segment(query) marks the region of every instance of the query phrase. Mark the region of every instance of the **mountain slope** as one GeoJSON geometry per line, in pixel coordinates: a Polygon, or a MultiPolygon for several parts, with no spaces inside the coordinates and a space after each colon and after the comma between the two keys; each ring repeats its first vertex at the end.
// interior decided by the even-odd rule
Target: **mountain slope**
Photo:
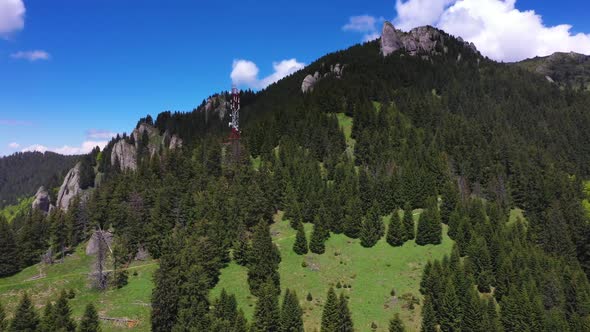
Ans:
{"type": "Polygon", "coordinates": [[[544,57],[538,57],[531,59],[524,60],[520,62],[516,63],[516,65],[538,74],[545,76],[548,80],[556,83],[561,87],[568,87],[581,90],[590,90],[590,56],[576,53],[558,53],[560,52],[544,57]]]}
{"type": "Polygon", "coordinates": [[[39,187],[54,188],[59,186],[65,174],[75,163],[80,158],[77,156],[66,156],[50,152],[43,153],[37,152],[22,152],[0,158],[0,208],[9,205],[17,203],[19,198],[29,197],[33,196],[39,187]]]}

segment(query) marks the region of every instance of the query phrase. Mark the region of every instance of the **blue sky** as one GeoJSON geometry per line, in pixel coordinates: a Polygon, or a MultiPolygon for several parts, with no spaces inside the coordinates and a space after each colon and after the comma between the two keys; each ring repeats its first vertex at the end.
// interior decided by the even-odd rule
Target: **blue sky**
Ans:
{"type": "Polygon", "coordinates": [[[406,0],[398,3],[394,0],[348,1],[286,1],[92,0],[0,0],[0,156],[29,148],[72,153],[84,151],[94,144],[106,142],[110,134],[131,130],[139,117],[167,110],[191,110],[212,93],[230,88],[232,79],[243,87],[260,88],[325,54],[377,36],[384,18],[404,29],[423,24],[436,25],[473,40],[488,56],[508,61],[534,54],[563,50],[590,51],[590,23],[586,15],[590,10],[588,1],[577,0],[547,1],[453,0],[406,0]],[[528,36],[526,42],[515,43],[497,23],[511,22],[509,18],[514,18],[514,27],[508,27],[507,31],[527,31],[527,35],[544,36],[542,42],[528,36]],[[473,2],[489,4],[486,13],[477,12],[473,2]],[[457,21],[457,12],[469,13],[473,19],[457,21]],[[532,16],[525,10],[532,10],[543,18],[541,24],[532,16]],[[570,24],[572,29],[552,28],[560,24],[570,24]],[[474,23],[466,27],[464,21],[474,23]],[[524,44],[521,50],[515,44],[524,44]]]}

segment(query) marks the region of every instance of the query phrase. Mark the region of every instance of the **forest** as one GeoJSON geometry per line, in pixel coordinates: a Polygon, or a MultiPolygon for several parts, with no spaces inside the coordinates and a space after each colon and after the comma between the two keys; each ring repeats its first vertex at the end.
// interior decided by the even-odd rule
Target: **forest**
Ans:
{"type": "MultiPolygon", "coordinates": [[[[183,138],[183,147],[152,154],[145,148],[137,149],[137,171],[123,171],[109,158],[117,140],[133,140],[127,135],[113,139],[102,151],[96,151],[87,158],[103,178],[86,200],[74,199],[67,211],[57,209],[45,216],[37,210],[19,215],[10,223],[0,220],[0,276],[8,276],[34,264],[49,250],[58,259],[86,241],[99,229],[113,232],[112,269],[105,288],[125,288],[129,277],[127,267],[141,249],[160,262],[154,277],[150,327],[154,331],[304,331],[302,304],[310,295],[280,283],[279,268],[282,258],[269,228],[279,210],[297,234],[292,250],[299,255],[324,254],[326,241],[336,234],[359,240],[363,250],[370,250],[382,238],[394,249],[411,240],[418,246],[440,245],[446,228],[454,244],[450,255],[426,263],[420,279],[420,331],[590,331],[590,225],[581,201],[585,198],[582,182],[590,178],[590,93],[559,87],[524,69],[495,62],[469,51],[462,43],[448,35],[447,52],[414,58],[400,51],[383,58],[376,40],[324,56],[307,67],[259,92],[242,91],[242,134],[240,155],[233,156],[227,142],[227,118],[201,106],[189,113],[167,112],[138,121],[183,138]],[[234,295],[224,291],[213,299],[210,291],[218,284],[222,269],[233,262],[247,269],[247,289],[256,300],[253,317],[246,317],[234,295]],[[301,82],[308,73],[327,71],[334,63],[346,66],[342,77],[325,76],[310,93],[301,93],[301,82]],[[353,119],[351,132],[346,134],[339,123],[339,114],[353,119]],[[512,209],[524,210],[523,218],[508,219],[512,209]],[[416,227],[411,211],[421,209],[416,227]],[[313,228],[308,239],[303,227],[313,228]]],[[[11,322],[0,309],[0,331],[23,331],[19,324],[28,324],[29,331],[39,330],[97,331],[96,309],[90,305],[77,328],[70,318],[67,294],[43,314],[38,314],[25,293],[11,322]]],[[[329,287],[322,308],[320,331],[368,331],[373,327],[355,325],[349,295],[339,287],[329,287]]],[[[399,315],[390,316],[388,331],[411,330],[399,315]]]]}

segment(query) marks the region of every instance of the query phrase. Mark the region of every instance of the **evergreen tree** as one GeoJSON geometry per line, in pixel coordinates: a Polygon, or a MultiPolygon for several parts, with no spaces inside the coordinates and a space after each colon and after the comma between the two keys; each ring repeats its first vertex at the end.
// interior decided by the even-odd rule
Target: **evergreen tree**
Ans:
{"type": "Polygon", "coordinates": [[[455,286],[451,278],[449,278],[444,289],[444,291],[441,302],[441,306],[439,314],[440,318],[440,327],[442,331],[460,331],[461,329],[460,323],[461,323],[460,317],[461,311],[459,299],[457,298],[457,294],[455,286]]]}
{"type": "Polygon", "coordinates": [[[248,324],[244,314],[242,310],[240,309],[236,317],[233,327],[232,332],[248,332],[248,324]]]}
{"type": "Polygon", "coordinates": [[[15,235],[12,229],[4,217],[0,214],[0,277],[12,275],[19,271],[19,251],[15,241],[15,235]]]}
{"type": "Polygon", "coordinates": [[[407,236],[404,229],[397,210],[395,210],[392,215],[391,220],[388,227],[386,241],[392,246],[400,246],[404,244],[404,240],[407,236]]]}
{"type": "Polygon", "coordinates": [[[71,332],[76,331],[76,326],[75,322],[71,319],[71,309],[68,302],[68,298],[67,294],[64,289],[61,294],[59,298],[54,307],[55,317],[55,323],[56,331],[71,332]]]}
{"type": "Polygon", "coordinates": [[[406,203],[404,207],[403,226],[403,228],[405,232],[404,241],[413,240],[415,237],[415,226],[413,216],[413,211],[410,204],[406,203]]]}
{"type": "Polygon", "coordinates": [[[38,329],[40,321],[37,313],[28,295],[25,293],[22,298],[18,306],[12,321],[9,328],[10,331],[21,332],[34,332],[38,329]]]}
{"type": "Polygon", "coordinates": [[[302,310],[299,304],[299,301],[295,292],[291,292],[288,288],[285,292],[284,298],[281,309],[281,320],[280,325],[281,327],[280,332],[304,332],[303,324],[302,315],[302,310]]]}
{"type": "MultiPolygon", "coordinates": [[[[461,322],[461,331],[483,331],[484,329],[485,310],[486,308],[482,306],[482,301],[481,301],[477,292],[474,287],[470,287],[466,294],[465,304],[463,310],[463,318],[461,322]]],[[[513,330],[516,331],[521,331],[519,330],[513,330]]]]}
{"type": "Polygon", "coordinates": [[[361,242],[362,247],[373,247],[379,240],[384,234],[384,226],[380,216],[379,215],[377,203],[373,205],[369,210],[364,220],[363,225],[360,236],[361,242]]]}
{"type": "Polygon", "coordinates": [[[294,252],[299,255],[304,255],[308,253],[308,245],[303,225],[300,221],[297,227],[296,240],[295,240],[293,248],[294,252]]]}
{"type": "Polygon", "coordinates": [[[423,302],[422,315],[422,319],[421,332],[438,332],[436,320],[436,316],[431,299],[426,295],[423,302]]]}
{"type": "Polygon", "coordinates": [[[345,213],[344,234],[351,238],[359,238],[362,228],[362,214],[361,205],[360,199],[356,196],[352,196],[354,197],[349,198],[346,204],[345,209],[345,213]]]}
{"type": "Polygon", "coordinates": [[[49,300],[44,309],[44,311],[43,316],[40,321],[39,330],[41,332],[52,332],[57,331],[56,321],[57,321],[56,313],[54,305],[49,300]]]}
{"type": "Polygon", "coordinates": [[[8,323],[6,319],[6,313],[1,303],[0,304],[0,332],[4,332],[7,331],[8,325],[8,323]]]}
{"type": "Polygon", "coordinates": [[[325,251],[325,242],[327,238],[326,234],[327,232],[324,225],[322,223],[319,218],[316,217],[311,236],[309,246],[309,251],[316,254],[323,254],[325,251]]]}
{"type": "Polygon", "coordinates": [[[388,332],[405,332],[405,327],[400,317],[399,318],[399,314],[396,313],[392,319],[390,320],[388,332]]]}
{"type": "Polygon", "coordinates": [[[251,252],[249,256],[248,277],[248,281],[252,294],[259,296],[259,291],[262,285],[269,279],[275,286],[274,290],[278,292],[280,285],[280,279],[278,271],[278,266],[280,262],[280,254],[276,246],[273,244],[267,223],[261,220],[254,230],[251,252]]]}
{"type": "Polygon", "coordinates": [[[90,303],[86,306],[84,314],[81,320],[79,325],[78,332],[102,332],[100,325],[98,314],[94,305],[90,303]]]}
{"type": "Polygon", "coordinates": [[[321,328],[321,332],[334,332],[339,331],[338,329],[340,322],[340,304],[337,296],[333,288],[331,287],[328,292],[322,315],[321,328]]]}
{"type": "Polygon", "coordinates": [[[280,331],[281,325],[281,320],[276,288],[274,283],[269,279],[261,286],[258,299],[255,307],[252,327],[253,331],[260,332],[276,332],[280,331]]]}
{"type": "Polygon", "coordinates": [[[351,313],[348,307],[348,302],[343,293],[341,293],[339,299],[339,325],[336,331],[347,332],[354,332],[354,325],[352,319],[351,313]]]}
{"type": "Polygon", "coordinates": [[[243,266],[247,266],[248,262],[248,258],[250,247],[243,224],[238,232],[238,237],[234,244],[233,253],[233,258],[237,264],[243,266]]]}
{"type": "Polygon", "coordinates": [[[436,203],[435,199],[431,197],[428,208],[424,210],[419,219],[418,224],[418,228],[416,238],[416,243],[419,245],[436,244],[440,244],[442,240],[442,226],[440,222],[440,217],[436,203]]]}

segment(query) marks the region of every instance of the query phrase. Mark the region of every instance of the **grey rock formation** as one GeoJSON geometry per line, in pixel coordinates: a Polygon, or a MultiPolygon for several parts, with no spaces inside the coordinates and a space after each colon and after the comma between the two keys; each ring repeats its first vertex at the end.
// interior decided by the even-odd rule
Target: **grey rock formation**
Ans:
{"type": "Polygon", "coordinates": [[[382,32],[381,43],[381,51],[383,56],[387,56],[391,54],[400,49],[403,45],[399,37],[398,33],[394,27],[391,23],[386,21],[383,26],[382,32]]]}
{"type": "Polygon", "coordinates": [[[208,98],[205,104],[204,110],[208,113],[217,113],[220,119],[223,119],[230,106],[223,95],[216,95],[208,98]]]}
{"type": "Polygon", "coordinates": [[[182,148],[183,142],[181,138],[180,138],[176,135],[172,135],[171,139],[170,137],[170,142],[168,148],[172,150],[182,148]]]}
{"type": "Polygon", "coordinates": [[[141,123],[138,128],[137,128],[131,133],[135,141],[135,148],[138,148],[141,139],[146,131],[149,139],[148,148],[150,152],[150,156],[154,156],[158,151],[160,147],[153,143],[159,140],[156,139],[159,138],[159,133],[158,129],[146,123],[141,123]]]}
{"type": "Polygon", "coordinates": [[[58,208],[64,210],[62,211],[67,211],[71,201],[74,197],[82,192],[82,190],[80,187],[80,168],[81,164],[79,163],[68,172],[59,190],[56,204],[58,208]]]}
{"type": "MultiPolygon", "coordinates": [[[[430,26],[424,26],[415,28],[406,33],[396,29],[391,23],[386,21],[383,26],[381,41],[381,52],[383,56],[387,56],[401,49],[405,50],[408,54],[413,56],[420,55],[427,55],[443,53],[447,53],[448,49],[445,45],[445,38],[438,29],[430,26]]],[[[474,53],[478,52],[474,44],[466,42],[459,37],[458,40],[462,43],[474,53]]]]}
{"type": "Polygon", "coordinates": [[[117,160],[119,162],[121,170],[125,171],[128,170],[137,170],[137,164],[136,147],[128,143],[124,140],[119,140],[113,147],[111,155],[111,164],[114,166],[117,160]]]}
{"type": "Polygon", "coordinates": [[[307,75],[304,79],[302,83],[301,89],[304,94],[308,92],[312,92],[314,87],[317,82],[326,77],[331,76],[335,77],[339,79],[343,77],[345,66],[338,63],[330,66],[329,70],[324,72],[324,74],[320,74],[317,70],[313,75],[307,75]]]}
{"type": "Polygon", "coordinates": [[[50,198],[49,192],[42,186],[41,186],[36,193],[35,198],[32,204],[32,208],[33,210],[37,209],[46,213],[50,211],[51,207],[50,198]]]}
{"type": "Polygon", "coordinates": [[[302,84],[302,92],[305,93],[312,91],[313,91],[313,86],[316,84],[320,77],[318,72],[314,72],[316,73],[312,76],[311,74],[306,76],[303,81],[302,84]]]}
{"type": "Polygon", "coordinates": [[[108,248],[112,247],[113,239],[113,234],[107,231],[95,231],[92,235],[87,245],[86,250],[86,255],[91,256],[91,255],[95,255],[98,253],[99,247],[99,243],[100,235],[102,235],[102,237],[106,243],[108,248]]]}

